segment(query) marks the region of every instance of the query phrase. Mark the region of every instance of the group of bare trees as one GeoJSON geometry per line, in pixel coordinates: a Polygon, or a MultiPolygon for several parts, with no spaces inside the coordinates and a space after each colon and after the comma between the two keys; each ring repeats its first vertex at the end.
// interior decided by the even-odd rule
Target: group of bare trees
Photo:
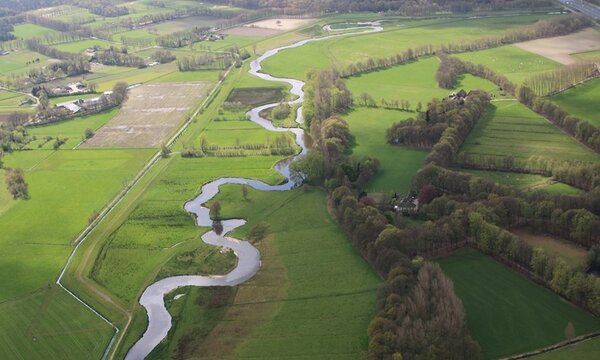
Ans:
{"type": "Polygon", "coordinates": [[[600,76],[600,70],[595,62],[579,62],[577,63],[563,66],[550,72],[545,72],[532,76],[525,81],[524,85],[531,89],[537,96],[550,96],[563,91],[581,82],[600,76]]]}
{"type": "Polygon", "coordinates": [[[177,64],[179,71],[185,72],[186,71],[191,71],[213,69],[226,69],[233,64],[233,58],[229,54],[219,53],[206,52],[195,55],[183,57],[177,59],[177,64]]]}

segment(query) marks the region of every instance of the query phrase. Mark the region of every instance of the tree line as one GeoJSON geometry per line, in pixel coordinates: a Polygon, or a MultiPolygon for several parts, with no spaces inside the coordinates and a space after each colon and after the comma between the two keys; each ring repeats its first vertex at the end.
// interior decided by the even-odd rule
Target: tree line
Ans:
{"type": "Polygon", "coordinates": [[[537,74],[525,80],[524,85],[531,89],[537,96],[551,96],[563,91],[571,87],[575,84],[600,76],[600,70],[594,62],[579,62],[577,63],[563,66],[553,71],[537,74]]]}
{"type": "Polygon", "coordinates": [[[515,96],[516,86],[505,76],[497,73],[483,64],[476,64],[456,58],[442,52],[437,55],[440,60],[440,65],[437,70],[436,77],[438,84],[441,88],[451,89],[455,87],[459,76],[466,73],[486,79],[498,86],[500,90],[515,96]]]}
{"type": "Polygon", "coordinates": [[[108,0],[71,0],[72,4],[79,7],[83,8],[88,9],[90,13],[98,15],[105,17],[117,17],[129,14],[129,9],[125,6],[115,6],[114,1],[108,0]]]}
{"type": "Polygon", "coordinates": [[[233,58],[229,54],[205,52],[195,55],[182,57],[177,60],[177,66],[180,72],[214,69],[228,69],[233,63],[233,58]]]}
{"type": "Polygon", "coordinates": [[[122,66],[129,67],[134,67],[141,68],[146,66],[144,59],[136,55],[129,54],[126,48],[120,49],[111,46],[110,48],[100,52],[97,52],[92,60],[95,60],[104,65],[122,66]]]}
{"type": "Polygon", "coordinates": [[[310,71],[307,75],[307,79],[305,87],[305,101],[303,105],[303,118],[310,127],[314,119],[318,122],[330,117],[338,113],[344,113],[350,109],[353,104],[353,98],[340,74],[337,70],[333,69],[319,72],[310,71]]]}

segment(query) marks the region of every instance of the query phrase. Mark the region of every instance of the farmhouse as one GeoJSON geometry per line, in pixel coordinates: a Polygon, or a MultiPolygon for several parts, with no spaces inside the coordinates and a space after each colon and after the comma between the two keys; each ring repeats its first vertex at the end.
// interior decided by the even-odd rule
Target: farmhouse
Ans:
{"type": "Polygon", "coordinates": [[[394,210],[397,212],[416,212],[418,209],[419,202],[415,195],[409,194],[400,199],[396,205],[394,205],[394,210]]]}

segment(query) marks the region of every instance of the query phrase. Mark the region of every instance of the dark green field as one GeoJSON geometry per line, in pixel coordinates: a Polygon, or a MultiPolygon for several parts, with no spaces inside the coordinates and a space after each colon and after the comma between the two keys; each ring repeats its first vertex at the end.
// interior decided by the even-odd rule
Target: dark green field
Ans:
{"type": "Polygon", "coordinates": [[[600,330],[600,321],[582,310],[568,303],[549,290],[537,285],[489,257],[471,249],[464,249],[438,261],[444,271],[454,282],[456,294],[462,299],[467,315],[467,323],[472,335],[480,344],[484,357],[488,359],[498,358],[517,354],[544,347],[565,340],[565,328],[570,321],[574,324],[576,336],[600,330]]]}

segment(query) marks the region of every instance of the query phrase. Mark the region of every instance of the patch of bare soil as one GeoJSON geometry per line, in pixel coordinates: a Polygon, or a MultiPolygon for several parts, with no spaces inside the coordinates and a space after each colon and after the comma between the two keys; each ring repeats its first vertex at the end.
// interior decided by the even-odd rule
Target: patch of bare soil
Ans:
{"type": "Polygon", "coordinates": [[[157,147],[179,126],[193,106],[199,102],[206,94],[210,84],[205,82],[189,82],[187,83],[149,84],[130,89],[128,98],[118,115],[97,131],[93,138],[89,139],[82,147],[124,148],[140,148],[157,147]]]}
{"type": "Polygon", "coordinates": [[[236,35],[247,36],[266,37],[278,34],[282,31],[272,29],[253,27],[240,26],[223,31],[222,33],[226,35],[236,35]]]}
{"type": "Polygon", "coordinates": [[[600,49],[600,32],[592,28],[588,28],[579,32],[564,36],[528,41],[515,44],[518,47],[531,52],[545,57],[565,65],[571,64],[580,60],[573,56],[572,54],[600,49]]]}

